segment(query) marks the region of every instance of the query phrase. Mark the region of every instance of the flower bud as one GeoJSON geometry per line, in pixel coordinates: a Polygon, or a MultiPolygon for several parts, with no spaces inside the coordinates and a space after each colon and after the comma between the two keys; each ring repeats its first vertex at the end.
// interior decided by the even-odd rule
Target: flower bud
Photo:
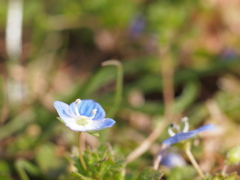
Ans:
{"type": "Polygon", "coordinates": [[[240,159],[240,146],[238,146],[230,150],[227,154],[226,159],[226,163],[227,165],[231,165],[239,163],[240,159]]]}

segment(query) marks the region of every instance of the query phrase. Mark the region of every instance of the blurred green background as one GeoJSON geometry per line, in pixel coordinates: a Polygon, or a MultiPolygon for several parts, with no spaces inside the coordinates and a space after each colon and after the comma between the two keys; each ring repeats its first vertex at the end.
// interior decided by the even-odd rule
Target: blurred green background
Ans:
{"type": "MultiPolygon", "coordinates": [[[[182,116],[189,116],[191,130],[207,122],[213,123],[218,127],[216,132],[203,139],[204,143],[193,147],[193,152],[205,172],[214,173],[222,168],[226,151],[240,143],[239,137],[240,115],[240,63],[239,55],[240,41],[240,1],[234,0],[124,0],[120,1],[110,0],[26,0],[18,1],[17,5],[9,6],[18,0],[0,1],[0,118],[0,179],[20,179],[19,173],[26,170],[29,179],[64,179],[71,170],[69,155],[74,153],[76,144],[76,134],[56,120],[57,113],[53,107],[53,101],[59,100],[69,104],[78,98],[85,99],[93,99],[101,104],[108,113],[114,101],[116,77],[116,68],[111,66],[102,67],[101,63],[107,60],[116,59],[122,62],[124,72],[122,102],[114,117],[116,123],[113,128],[100,131],[101,136],[97,138],[86,134],[86,146],[96,149],[101,143],[110,142],[116,154],[123,159],[137,147],[152,131],[161,118],[167,114],[171,117],[168,123],[177,122],[182,116]],[[19,8],[22,13],[21,40],[18,53],[15,53],[13,46],[19,44],[13,40],[7,40],[7,36],[16,36],[19,29],[11,28],[7,30],[7,26],[13,22],[9,18],[9,11],[17,12],[19,8]],[[162,93],[165,86],[166,92],[162,93]]],[[[127,166],[126,179],[135,179],[144,167],[152,165],[153,157],[159,147],[162,140],[169,137],[165,131],[145,154],[127,166]]],[[[197,175],[193,173],[186,174],[184,170],[166,170],[166,179],[178,179],[192,179],[197,175]]],[[[240,170],[240,166],[233,166],[229,171],[240,170]]],[[[12,16],[17,19],[20,15],[16,14],[12,16]]],[[[181,153],[177,148],[173,150],[181,153]]]]}

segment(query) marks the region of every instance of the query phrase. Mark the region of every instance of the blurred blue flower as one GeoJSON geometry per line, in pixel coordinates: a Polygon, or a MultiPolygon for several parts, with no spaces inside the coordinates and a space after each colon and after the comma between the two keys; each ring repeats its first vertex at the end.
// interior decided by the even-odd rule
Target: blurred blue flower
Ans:
{"type": "Polygon", "coordinates": [[[237,60],[239,56],[238,56],[237,52],[236,52],[232,49],[227,48],[223,50],[222,51],[220,54],[220,60],[224,61],[228,61],[237,60]]]}
{"type": "Polygon", "coordinates": [[[163,158],[161,161],[161,165],[165,166],[169,168],[172,168],[177,166],[181,167],[185,165],[186,165],[186,163],[184,159],[180,154],[171,152],[169,153],[167,153],[163,158]]]}
{"type": "Polygon", "coordinates": [[[100,104],[92,100],[83,100],[77,99],[77,100],[69,105],[60,101],[56,101],[54,102],[54,106],[58,113],[61,119],[65,124],[67,126],[72,130],[75,131],[92,131],[104,129],[110,127],[111,127],[115,124],[114,120],[109,118],[105,118],[105,112],[103,108],[102,108],[100,104]]]}
{"type": "Polygon", "coordinates": [[[167,139],[162,142],[163,146],[168,147],[173,144],[177,143],[183,140],[189,139],[196,136],[197,135],[201,132],[204,131],[211,130],[215,129],[215,126],[212,124],[208,124],[203,126],[202,126],[197,129],[187,132],[182,132],[178,133],[171,137],[167,139]]]}
{"type": "Polygon", "coordinates": [[[143,15],[139,15],[135,17],[134,17],[132,21],[131,22],[129,29],[129,31],[130,37],[134,38],[138,38],[144,31],[146,25],[145,21],[145,17],[143,15]]]}

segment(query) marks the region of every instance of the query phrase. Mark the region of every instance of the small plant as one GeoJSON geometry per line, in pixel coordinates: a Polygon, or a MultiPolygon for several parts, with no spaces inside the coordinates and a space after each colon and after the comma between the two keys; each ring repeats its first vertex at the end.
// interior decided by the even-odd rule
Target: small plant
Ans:
{"type": "Polygon", "coordinates": [[[193,165],[197,171],[200,177],[204,178],[204,175],[202,171],[194,157],[191,152],[191,145],[189,140],[188,139],[195,137],[200,133],[204,131],[210,130],[214,130],[215,128],[216,127],[212,124],[208,124],[200,127],[194,130],[190,131],[188,131],[189,129],[188,117],[187,119],[186,117],[182,119],[182,121],[185,125],[181,133],[180,126],[179,126],[175,124],[171,124],[168,129],[169,134],[171,137],[163,141],[162,144],[161,152],[157,157],[154,163],[154,168],[157,169],[158,169],[159,164],[166,149],[168,149],[171,145],[175,144],[184,140],[186,140],[184,144],[185,151],[188,157],[193,165]],[[173,129],[177,131],[177,133],[174,133],[173,129]]]}
{"type": "MultiPolygon", "coordinates": [[[[105,118],[106,113],[99,103],[96,102],[92,100],[83,100],[77,99],[77,100],[69,105],[66,104],[60,101],[56,101],[54,102],[54,106],[56,109],[60,117],[61,118],[57,118],[72,130],[74,131],[78,131],[78,145],[79,157],[81,164],[82,168],[80,168],[77,166],[81,173],[79,175],[77,171],[71,175],[78,176],[84,179],[82,174],[84,174],[81,170],[82,169],[85,171],[87,176],[94,176],[95,178],[95,172],[94,168],[89,168],[88,165],[92,165],[93,164],[86,163],[82,153],[80,140],[81,132],[90,132],[95,135],[94,131],[104,129],[110,127],[111,127],[115,124],[114,120],[109,118],[105,118]]],[[[105,168],[112,163],[114,164],[113,160],[109,157],[100,157],[96,160],[97,159],[91,159],[87,162],[93,161],[94,166],[100,166],[100,169],[105,168]]]]}

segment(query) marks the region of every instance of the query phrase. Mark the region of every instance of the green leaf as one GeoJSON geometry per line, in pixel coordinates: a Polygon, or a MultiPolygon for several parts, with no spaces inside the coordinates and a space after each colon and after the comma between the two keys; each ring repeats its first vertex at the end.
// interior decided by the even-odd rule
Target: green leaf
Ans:
{"type": "Polygon", "coordinates": [[[94,179],[87,177],[83,176],[83,175],[76,172],[73,172],[69,175],[76,178],[73,179],[84,180],[94,180],[94,179]]]}
{"type": "Polygon", "coordinates": [[[61,123],[66,124],[60,117],[57,117],[57,118],[61,123]]]}
{"type": "Polygon", "coordinates": [[[101,135],[97,132],[93,131],[88,131],[86,132],[94,136],[99,137],[101,135]]]}
{"type": "Polygon", "coordinates": [[[147,168],[143,170],[140,174],[137,180],[160,180],[163,175],[164,174],[158,171],[159,170],[154,170],[151,168],[147,168]]]}

